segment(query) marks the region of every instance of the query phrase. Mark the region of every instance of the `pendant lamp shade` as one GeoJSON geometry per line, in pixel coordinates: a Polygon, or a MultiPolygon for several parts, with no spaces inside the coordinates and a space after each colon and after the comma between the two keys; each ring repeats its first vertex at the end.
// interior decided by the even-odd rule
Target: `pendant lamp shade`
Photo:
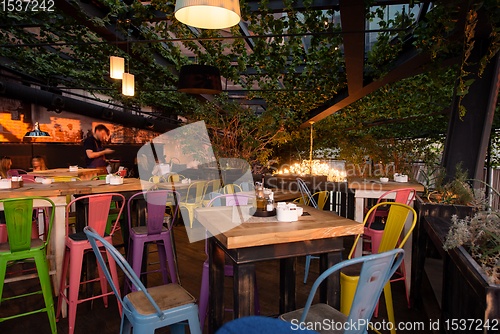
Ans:
{"type": "Polygon", "coordinates": [[[239,23],[241,19],[239,0],[177,0],[176,3],[174,15],[177,20],[187,25],[198,28],[205,29],[221,29],[231,27],[239,23]]]}
{"type": "Polygon", "coordinates": [[[178,84],[178,91],[193,94],[218,94],[222,92],[222,87],[219,69],[214,66],[193,64],[194,65],[186,65],[181,67],[178,84]]]}
{"type": "Polygon", "coordinates": [[[110,77],[114,79],[122,79],[124,71],[124,58],[114,56],[110,56],[110,77]]]}
{"type": "Polygon", "coordinates": [[[39,124],[37,121],[34,126],[32,131],[28,131],[25,135],[25,137],[39,137],[37,138],[44,137],[50,137],[49,133],[44,131],[41,131],[39,128],[39,124]]]}
{"type": "Polygon", "coordinates": [[[134,96],[134,75],[133,75],[129,73],[123,73],[122,88],[122,94],[128,96],[134,96]]]}

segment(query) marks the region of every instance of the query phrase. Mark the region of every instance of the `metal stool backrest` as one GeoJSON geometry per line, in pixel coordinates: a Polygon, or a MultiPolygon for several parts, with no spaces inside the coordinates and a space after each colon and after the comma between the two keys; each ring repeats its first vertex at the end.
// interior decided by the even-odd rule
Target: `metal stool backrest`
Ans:
{"type": "Polygon", "coordinates": [[[49,226],[44,247],[47,246],[51,231],[54,217],[55,205],[53,201],[47,198],[41,197],[22,197],[20,198],[6,199],[0,200],[0,203],[3,203],[5,216],[8,239],[11,252],[17,252],[29,250],[31,247],[31,230],[32,226],[33,204],[33,200],[42,200],[48,202],[52,207],[49,226]]]}
{"type": "Polygon", "coordinates": [[[138,291],[142,291],[152,305],[160,319],[164,320],[164,313],[158,306],[142,283],[132,269],[128,263],[119,252],[93,229],[87,225],[84,230],[100,265],[116,297],[128,313],[132,313],[132,310],[128,309],[126,304],[124,304],[117,287],[114,284],[108,269],[105,263],[98,246],[96,240],[102,244],[120,267],[133,285],[137,288],[138,291]]]}
{"type": "Polygon", "coordinates": [[[22,172],[22,174],[27,174],[27,171],[20,169],[11,169],[7,171],[7,177],[9,177],[9,178],[13,176],[18,176],[21,174],[18,172],[22,172]]]}
{"type": "MultiPolygon", "coordinates": [[[[131,204],[135,197],[142,195],[147,203],[147,231],[148,235],[158,234],[162,232],[166,205],[172,195],[175,200],[169,201],[175,205],[172,221],[174,221],[177,213],[180,200],[180,195],[177,191],[169,190],[157,190],[155,191],[149,191],[136,193],[128,200],[127,207],[129,222],[129,228],[132,229],[131,214],[131,204]]],[[[173,224],[170,223],[169,230],[172,228],[173,224]]]]}
{"type": "MultiPolygon", "coordinates": [[[[380,203],[390,194],[395,193],[395,197],[394,202],[404,204],[409,206],[414,199],[417,191],[413,188],[403,188],[399,189],[388,191],[381,195],[377,201],[376,205],[380,203]]],[[[369,216],[367,213],[368,220],[366,225],[369,229],[375,218],[375,210],[369,216]]]]}
{"type": "MultiPolygon", "coordinates": [[[[218,206],[222,206],[222,199],[225,199],[225,206],[243,205],[247,205],[249,199],[253,199],[255,196],[244,194],[223,194],[211,193],[211,199],[207,206],[207,207],[218,206]]],[[[208,255],[207,233],[206,232],[205,241],[205,253],[208,255]]]]}
{"type": "Polygon", "coordinates": [[[312,205],[314,208],[319,209],[318,205],[314,199],[306,184],[302,179],[298,178],[297,179],[298,187],[301,193],[303,200],[304,203],[308,203],[308,205],[312,205]]]}
{"type": "Polygon", "coordinates": [[[386,252],[362,257],[344,261],[330,268],[320,275],[313,285],[299,323],[304,323],[317,290],[322,281],[335,272],[345,267],[359,263],[363,264],[350,313],[346,322],[348,324],[358,324],[343,333],[366,333],[366,329],[371,318],[383,288],[400,265],[403,259],[404,253],[404,249],[396,249],[386,252]],[[364,318],[364,322],[358,321],[364,318]]]}
{"type": "Polygon", "coordinates": [[[198,181],[191,183],[189,186],[186,194],[186,198],[185,202],[188,203],[200,203],[202,202],[205,188],[206,181],[198,181]]]}
{"type": "MultiPolygon", "coordinates": [[[[121,201],[120,209],[110,234],[113,235],[116,229],[125,204],[125,200],[124,196],[118,193],[106,193],[104,194],[99,194],[83,196],[77,198],[71,201],[67,204],[66,217],[66,222],[69,222],[69,209],[73,203],[88,199],[89,203],[86,225],[92,227],[100,236],[104,236],[110,209],[111,201],[115,195],[115,200],[121,201]],[[120,199],[116,199],[117,196],[120,199]]],[[[67,223],[67,236],[70,236],[70,225],[67,223]]]]}
{"type": "MultiPolygon", "coordinates": [[[[409,206],[404,204],[393,202],[383,202],[377,204],[373,207],[370,210],[366,215],[364,225],[366,226],[369,215],[380,206],[389,205],[390,207],[386,223],[379,248],[378,253],[380,253],[397,248],[395,247],[402,248],[412,232],[416,224],[416,220],[417,216],[415,210],[409,206]],[[398,242],[408,217],[411,212],[413,216],[413,220],[411,226],[398,246],[398,242]]],[[[356,238],[348,257],[350,259],[354,251],[358,241],[361,235],[358,235],[356,238]]]]}

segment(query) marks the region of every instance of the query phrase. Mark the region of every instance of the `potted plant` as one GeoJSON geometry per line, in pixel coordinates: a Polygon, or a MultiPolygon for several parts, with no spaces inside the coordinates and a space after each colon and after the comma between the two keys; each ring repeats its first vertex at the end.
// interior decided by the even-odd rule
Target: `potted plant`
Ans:
{"type": "Polygon", "coordinates": [[[468,182],[466,171],[462,171],[461,164],[456,165],[456,175],[451,179],[446,173],[445,168],[436,168],[424,171],[421,174],[423,178],[424,192],[421,196],[417,196],[416,205],[416,209],[419,215],[419,220],[427,216],[432,216],[444,218],[450,218],[454,215],[463,218],[474,213],[476,209],[478,202],[481,202],[481,198],[468,182]]]}
{"type": "MultiPolygon", "coordinates": [[[[468,216],[464,218],[453,216],[451,220],[452,224],[443,247],[447,251],[449,258],[445,263],[443,291],[443,318],[450,330],[455,331],[450,327],[454,319],[475,319],[472,329],[487,333],[500,331],[500,211],[478,211],[472,216],[468,216]]],[[[458,330],[462,330],[461,326],[453,325],[458,330]]],[[[496,194],[500,196],[498,192],[493,189],[496,194]]]]}

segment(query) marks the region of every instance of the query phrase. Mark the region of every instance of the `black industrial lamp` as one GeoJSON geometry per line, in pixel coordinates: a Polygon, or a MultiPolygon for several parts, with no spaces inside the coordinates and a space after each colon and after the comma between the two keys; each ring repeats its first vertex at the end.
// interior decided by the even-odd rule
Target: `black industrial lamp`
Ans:
{"type": "Polygon", "coordinates": [[[28,131],[25,135],[25,137],[35,137],[39,138],[42,137],[50,137],[49,133],[44,131],[41,131],[39,128],[39,124],[37,121],[34,126],[32,131],[28,131]]]}
{"type": "Polygon", "coordinates": [[[181,67],[177,90],[181,92],[193,94],[218,94],[222,92],[221,78],[218,68],[207,65],[191,64],[193,65],[186,65],[181,67]]]}

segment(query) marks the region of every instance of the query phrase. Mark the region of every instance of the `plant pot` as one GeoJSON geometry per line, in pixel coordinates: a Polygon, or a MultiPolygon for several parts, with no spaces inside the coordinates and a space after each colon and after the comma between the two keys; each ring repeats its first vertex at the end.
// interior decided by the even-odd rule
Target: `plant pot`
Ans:
{"type": "Polygon", "coordinates": [[[415,209],[418,213],[419,221],[423,218],[428,216],[439,217],[445,219],[451,219],[452,215],[456,215],[460,218],[464,218],[467,216],[472,216],[476,212],[476,208],[472,206],[455,204],[433,203],[424,201],[421,197],[417,195],[415,202],[415,209]]]}
{"type": "MultiPolygon", "coordinates": [[[[426,241],[426,232],[423,225],[423,220],[427,217],[435,217],[442,218],[444,222],[449,222],[452,216],[457,215],[459,219],[468,216],[473,216],[477,209],[472,206],[426,202],[417,194],[414,203],[414,207],[417,214],[417,224],[412,234],[412,263],[411,288],[410,296],[413,304],[418,308],[422,305],[414,303],[418,301],[420,292],[419,288],[412,288],[421,286],[421,276],[417,274],[417,268],[421,268],[422,260],[426,257],[439,258],[439,254],[435,247],[426,241]]],[[[448,229],[448,225],[444,228],[448,229]]]]}
{"type": "Polygon", "coordinates": [[[470,255],[464,247],[458,247],[448,251],[444,261],[443,288],[442,311],[443,330],[448,333],[468,333],[472,332],[495,333],[500,332],[500,284],[488,283],[488,277],[479,265],[470,255]],[[459,325],[453,325],[453,319],[475,319],[472,328],[469,328],[471,321],[468,321],[466,330],[459,325]],[[487,321],[490,328],[483,327],[487,321]]]}

